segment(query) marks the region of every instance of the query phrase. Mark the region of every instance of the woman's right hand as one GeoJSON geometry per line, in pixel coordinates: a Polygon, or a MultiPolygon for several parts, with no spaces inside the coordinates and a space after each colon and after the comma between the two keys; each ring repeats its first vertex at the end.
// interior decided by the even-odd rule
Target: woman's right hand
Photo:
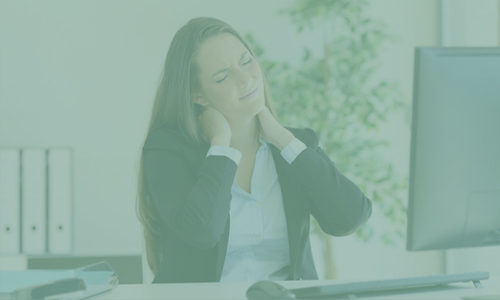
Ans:
{"type": "Polygon", "coordinates": [[[217,145],[228,146],[230,145],[231,135],[232,135],[230,126],[225,116],[220,112],[211,106],[207,105],[204,110],[199,117],[203,132],[203,136],[204,140],[208,142],[212,145],[217,145]]]}

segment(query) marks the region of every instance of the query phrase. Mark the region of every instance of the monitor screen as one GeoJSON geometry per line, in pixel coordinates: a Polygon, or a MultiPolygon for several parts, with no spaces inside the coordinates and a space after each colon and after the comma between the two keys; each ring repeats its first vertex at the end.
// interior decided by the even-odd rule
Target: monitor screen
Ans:
{"type": "Polygon", "coordinates": [[[413,109],[410,166],[410,177],[407,238],[407,250],[411,251],[500,245],[500,48],[416,48],[415,55],[413,109]]]}

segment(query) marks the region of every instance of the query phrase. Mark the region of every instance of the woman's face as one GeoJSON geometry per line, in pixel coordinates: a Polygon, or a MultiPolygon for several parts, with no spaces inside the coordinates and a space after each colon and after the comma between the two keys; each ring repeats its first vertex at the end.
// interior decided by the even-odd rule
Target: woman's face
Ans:
{"type": "Polygon", "coordinates": [[[195,59],[200,69],[199,79],[200,83],[200,90],[195,95],[194,102],[204,106],[209,105],[221,112],[230,123],[240,123],[255,116],[263,109],[265,104],[264,87],[261,68],[255,59],[240,41],[240,40],[231,34],[225,33],[207,39],[201,47],[198,55],[195,59]],[[244,96],[253,91],[253,93],[247,97],[244,96]]]}

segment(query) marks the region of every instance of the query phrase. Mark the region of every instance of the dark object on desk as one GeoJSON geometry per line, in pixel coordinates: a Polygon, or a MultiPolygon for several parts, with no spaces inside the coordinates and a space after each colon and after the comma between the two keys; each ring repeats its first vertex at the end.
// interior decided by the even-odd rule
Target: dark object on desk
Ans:
{"type": "Polygon", "coordinates": [[[11,298],[15,300],[16,299],[43,299],[46,297],[54,295],[68,293],[78,291],[85,290],[86,288],[84,281],[80,278],[70,278],[56,281],[46,284],[42,284],[19,289],[13,292],[11,298]]]}
{"type": "Polygon", "coordinates": [[[129,255],[127,256],[28,256],[28,269],[42,269],[46,270],[51,269],[75,269],[84,266],[104,261],[108,262],[120,280],[120,284],[142,284],[142,257],[139,255],[129,255]]]}
{"type": "Polygon", "coordinates": [[[248,299],[294,299],[296,298],[294,293],[282,286],[274,282],[270,281],[259,281],[254,284],[247,290],[246,295],[248,299]]]}
{"type": "Polygon", "coordinates": [[[0,299],[10,299],[14,300],[21,299],[25,300],[38,299],[55,299],[76,300],[85,299],[89,297],[109,291],[118,286],[118,278],[115,272],[105,260],[98,263],[89,265],[75,269],[49,270],[4,271],[0,271],[0,299]]]}
{"type": "Polygon", "coordinates": [[[468,272],[466,273],[458,273],[395,279],[337,284],[313,287],[294,289],[289,290],[282,286],[274,282],[266,281],[260,281],[253,284],[247,291],[246,295],[248,299],[321,299],[327,296],[338,296],[345,295],[350,299],[355,299],[357,294],[364,293],[399,290],[403,293],[406,289],[413,288],[425,287],[472,281],[476,288],[483,288],[479,280],[485,280],[489,278],[489,272],[468,272]]]}

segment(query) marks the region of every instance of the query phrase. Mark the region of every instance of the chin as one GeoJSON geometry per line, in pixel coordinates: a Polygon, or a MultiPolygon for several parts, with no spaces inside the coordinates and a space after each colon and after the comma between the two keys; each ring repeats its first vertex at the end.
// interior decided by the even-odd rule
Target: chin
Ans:
{"type": "Polygon", "coordinates": [[[248,107],[243,111],[242,112],[242,119],[252,119],[252,118],[257,116],[260,111],[265,107],[265,102],[264,98],[260,99],[253,99],[256,101],[249,107],[248,107]]]}

